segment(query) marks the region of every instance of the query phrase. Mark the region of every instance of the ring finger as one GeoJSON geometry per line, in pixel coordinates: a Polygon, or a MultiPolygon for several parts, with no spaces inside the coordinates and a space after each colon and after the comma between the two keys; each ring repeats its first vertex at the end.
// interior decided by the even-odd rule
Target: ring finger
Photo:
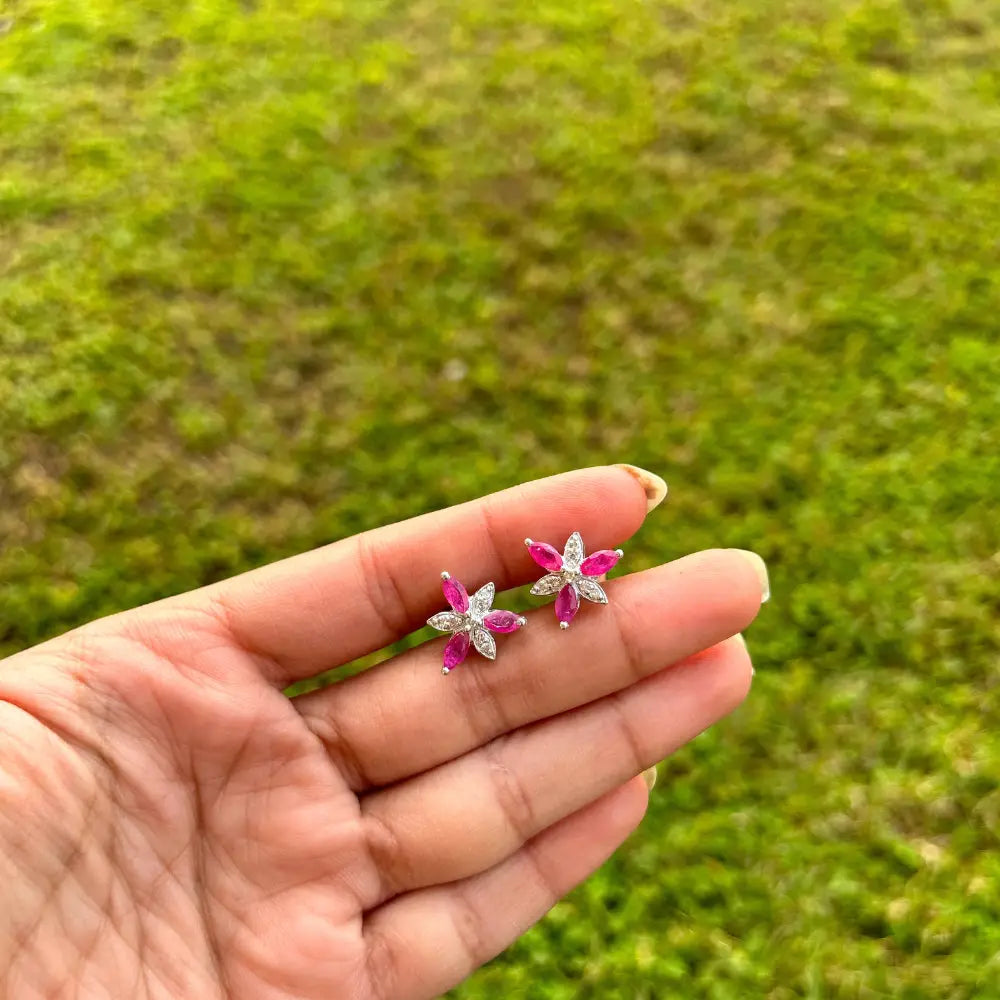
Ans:
{"type": "Polygon", "coordinates": [[[737,706],[748,690],[751,673],[749,656],[739,635],[621,691],[565,714],[528,726],[397,786],[372,793],[361,800],[369,848],[383,879],[376,898],[364,901],[368,908],[391,896],[423,886],[450,882],[480,872],[503,860],[543,830],[591,802],[668,755],[737,706]]]}

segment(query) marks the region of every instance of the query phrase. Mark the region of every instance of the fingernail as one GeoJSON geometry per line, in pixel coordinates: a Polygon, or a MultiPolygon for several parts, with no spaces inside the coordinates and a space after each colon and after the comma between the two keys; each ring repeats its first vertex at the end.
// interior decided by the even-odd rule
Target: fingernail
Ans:
{"type": "MultiPolygon", "coordinates": [[[[749,652],[745,638],[742,633],[736,633],[732,638],[741,644],[745,651],[749,652]]],[[[755,676],[755,669],[751,660],[750,669],[751,677],[755,676]]]]}
{"type": "Polygon", "coordinates": [[[655,766],[653,766],[642,772],[642,776],[649,792],[651,792],[656,784],[657,776],[657,770],[655,766]]]}
{"type": "Polygon", "coordinates": [[[667,483],[660,477],[648,471],[636,466],[623,463],[619,463],[619,467],[627,471],[637,480],[644,490],[647,500],[647,514],[659,505],[667,495],[668,491],[667,483]]]}
{"type": "Polygon", "coordinates": [[[769,579],[767,567],[762,557],[752,551],[739,549],[732,549],[743,556],[752,564],[761,584],[762,595],[761,600],[762,604],[767,602],[771,596],[770,592],[769,579]]]}

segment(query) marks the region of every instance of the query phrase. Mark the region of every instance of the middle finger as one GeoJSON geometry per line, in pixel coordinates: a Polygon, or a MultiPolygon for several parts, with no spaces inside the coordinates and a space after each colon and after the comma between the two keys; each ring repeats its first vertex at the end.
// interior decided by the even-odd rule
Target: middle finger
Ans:
{"type": "Polygon", "coordinates": [[[428,642],[349,680],[296,699],[297,706],[356,791],[387,785],[451,760],[513,729],[604,697],[743,630],[758,613],[763,595],[762,569],[747,552],[729,549],[705,551],[608,583],[610,606],[585,608],[567,632],[556,628],[550,607],[529,614],[529,626],[513,637],[494,663],[468,661],[445,678],[440,673],[441,640],[428,642]]]}

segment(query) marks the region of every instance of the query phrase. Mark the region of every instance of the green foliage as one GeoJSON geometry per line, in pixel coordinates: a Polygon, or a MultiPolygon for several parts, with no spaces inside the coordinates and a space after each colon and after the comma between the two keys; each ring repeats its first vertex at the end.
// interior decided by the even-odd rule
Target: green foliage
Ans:
{"type": "Polygon", "coordinates": [[[952,998],[1000,996],[999,646],[1000,318],[1000,12],[986,0],[552,0],[177,1],[172,4],[7,0],[0,13],[0,647],[9,652],[92,617],[214,579],[352,532],[575,465],[628,460],[665,474],[672,494],[629,549],[630,570],[717,543],[754,548],[770,561],[774,598],[748,636],[759,671],[746,707],[664,765],[645,826],[604,870],[455,996],[574,998],[952,998]]]}

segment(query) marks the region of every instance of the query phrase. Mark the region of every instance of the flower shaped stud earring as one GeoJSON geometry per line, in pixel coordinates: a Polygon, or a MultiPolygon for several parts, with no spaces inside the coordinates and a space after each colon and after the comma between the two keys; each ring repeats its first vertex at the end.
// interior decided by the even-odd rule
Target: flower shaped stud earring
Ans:
{"type": "Polygon", "coordinates": [[[445,571],[441,574],[443,593],[452,610],[439,612],[427,620],[427,624],[440,631],[452,634],[444,648],[442,673],[447,674],[466,659],[471,643],[483,657],[493,661],[496,656],[496,645],[492,633],[512,633],[527,624],[527,619],[508,610],[491,610],[496,588],[492,582],[485,584],[470,597],[465,587],[445,571]]]}
{"type": "Polygon", "coordinates": [[[555,612],[561,629],[566,629],[579,610],[581,596],[594,603],[608,604],[607,595],[596,578],[615,566],[623,554],[622,550],[600,550],[587,557],[580,532],[573,532],[567,541],[562,555],[550,544],[524,539],[533,560],[549,573],[535,583],[530,592],[537,597],[558,593],[555,603],[555,612]]]}

